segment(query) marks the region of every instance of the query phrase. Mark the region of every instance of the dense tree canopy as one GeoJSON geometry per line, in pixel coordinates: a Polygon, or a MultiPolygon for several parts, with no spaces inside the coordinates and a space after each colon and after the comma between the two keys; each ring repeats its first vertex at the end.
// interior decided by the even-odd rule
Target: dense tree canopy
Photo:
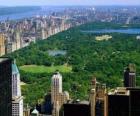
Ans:
{"type": "MultiPolygon", "coordinates": [[[[95,39],[96,36],[101,36],[98,34],[91,34],[81,32],[81,30],[86,29],[91,30],[89,29],[112,28],[123,28],[123,26],[121,25],[106,23],[92,23],[84,25],[78,27],[69,29],[69,30],[60,33],[51,37],[46,40],[41,40],[36,43],[32,43],[30,46],[10,54],[11,58],[16,58],[18,66],[29,65],[46,65],[44,66],[67,65],[72,66],[72,72],[67,73],[63,73],[63,82],[64,90],[69,91],[72,98],[88,99],[88,91],[90,87],[90,82],[93,76],[96,76],[98,81],[103,82],[101,83],[106,83],[109,88],[113,88],[117,86],[122,86],[123,72],[124,68],[130,63],[136,64],[137,72],[137,85],[140,85],[140,40],[136,40],[136,35],[125,34],[113,33],[109,33],[113,38],[109,40],[97,41],[95,39]],[[51,56],[48,54],[48,50],[67,50],[67,55],[61,55],[51,56]]],[[[44,94],[50,90],[50,83],[51,73],[42,73],[34,74],[21,70],[21,80],[28,84],[23,87],[23,93],[26,98],[25,101],[31,103],[29,104],[34,104],[38,99],[43,98],[44,94]]],[[[136,26],[130,25],[131,29],[136,26]]],[[[129,28],[129,24],[128,26],[127,28],[129,28]]]]}

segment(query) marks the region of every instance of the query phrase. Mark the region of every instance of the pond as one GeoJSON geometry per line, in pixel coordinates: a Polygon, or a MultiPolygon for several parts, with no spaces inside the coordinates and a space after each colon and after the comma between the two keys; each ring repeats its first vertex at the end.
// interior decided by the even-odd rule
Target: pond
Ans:
{"type": "Polygon", "coordinates": [[[66,55],[67,52],[64,50],[48,50],[48,54],[51,56],[66,55]]]}

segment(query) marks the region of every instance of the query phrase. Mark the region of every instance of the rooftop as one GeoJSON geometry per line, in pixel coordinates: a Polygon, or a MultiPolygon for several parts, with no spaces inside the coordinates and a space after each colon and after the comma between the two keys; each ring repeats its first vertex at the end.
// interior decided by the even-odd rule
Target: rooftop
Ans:
{"type": "Polygon", "coordinates": [[[8,58],[0,57],[0,62],[2,62],[8,60],[8,58]]]}
{"type": "Polygon", "coordinates": [[[19,73],[19,71],[16,64],[12,64],[12,73],[19,73]]]}

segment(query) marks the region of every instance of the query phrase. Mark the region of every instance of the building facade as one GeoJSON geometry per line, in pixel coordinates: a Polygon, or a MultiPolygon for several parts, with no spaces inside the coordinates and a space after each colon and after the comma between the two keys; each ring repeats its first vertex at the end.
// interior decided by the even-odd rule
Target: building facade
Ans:
{"type": "Polygon", "coordinates": [[[107,116],[106,113],[107,106],[106,108],[107,99],[106,86],[106,85],[98,83],[96,80],[96,78],[94,78],[91,83],[90,99],[91,112],[91,116],[107,116]]]}
{"type": "Polygon", "coordinates": [[[63,104],[67,102],[69,100],[69,96],[68,92],[63,92],[62,89],[62,77],[60,73],[58,72],[56,73],[52,76],[51,91],[51,103],[53,107],[52,114],[52,116],[59,116],[61,108],[62,108],[63,104]]]}
{"type": "Polygon", "coordinates": [[[15,63],[13,63],[12,66],[12,116],[23,116],[23,97],[21,95],[20,80],[20,74],[18,69],[15,63]]]}
{"type": "Polygon", "coordinates": [[[12,65],[12,60],[7,58],[0,58],[0,116],[12,116],[12,84],[11,80],[12,74],[12,70],[11,63],[12,65]]]}
{"type": "Polygon", "coordinates": [[[23,98],[21,95],[20,97],[16,97],[12,98],[12,116],[23,116],[23,98]]]}
{"type": "Polygon", "coordinates": [[[6,39],[4,35],[4,34],[0,34],[0,56],[5,55],[5,49],[6,51],[5,44],[6,39]]]}
{"type": "Polygon", "coordinates": [[[135,65],[133,64],[129,64],[129,66],[125,69],[124,74],[124,87],[136,87],[136,72],[135,65]]]}
{"type": "Polygon", "coordinates": [[[108,106],[107,104],[108,108],[107,108],[108,110],[107,112],[109,113],[106,115],[111,116],[140,116],[140,102],[139,98],[140,94],[140,88],[128,88],[123,87],[119,88],[118,87],[115,91],[114,89],[114,92],[108,94],[108,106]]]}

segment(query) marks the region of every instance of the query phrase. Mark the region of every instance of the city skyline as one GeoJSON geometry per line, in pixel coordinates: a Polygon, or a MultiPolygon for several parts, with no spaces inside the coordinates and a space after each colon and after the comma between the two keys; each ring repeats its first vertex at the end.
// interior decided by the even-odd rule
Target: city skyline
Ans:
{"type": "Polygon", "coordinates": [[[47,6],[45,5],[52,6],[57,6],[72,5],[140,5],[140,1],[138,0],[114,0],[115,1],[109,0],[99,0],[101,1],[97,0],[66,0],[68,1],[62,0],[50,0],[52,1],[44,0],[39,0],[41,1],[33,0],[28,1],[26,0],[16,0],[12,1],[12,2],[11,4],[11,0],[5,0],[7,1],[0,0],[0,6],[45,6],[43,5],[47,6]]]}

